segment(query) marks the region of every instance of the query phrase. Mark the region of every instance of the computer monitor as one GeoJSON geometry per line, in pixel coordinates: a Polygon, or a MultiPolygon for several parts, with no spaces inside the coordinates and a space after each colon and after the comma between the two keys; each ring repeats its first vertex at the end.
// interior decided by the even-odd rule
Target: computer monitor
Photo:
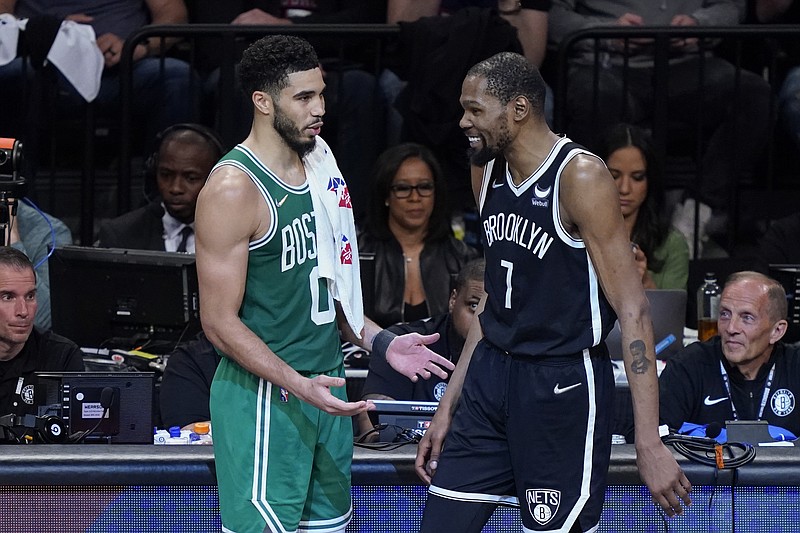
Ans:
{"type": "Polygon", "coordinates": [[[53,330],[84,347],[101,347],[110,345],[119,348],[132,348],[146,341],[160,341],[175,342],[193,337],[200,329],[198,287],[194,254],[71,246],[55,248],[49,262],[50,292],[53,330]]]}
{"type": "Polygon", "coordinates": [[[386,425],[386,429],[380,430],[379,437],[380,442],[394,442],[404,438],[410,440],[413,435],[422,436],[429,426],[438,406],[438,402],[389,400],[371,400],[376,406],[374,413],[380,425],[386,425]]]}
{"type": "Polygon", "coordinates": [[[788,310],[788,328],[783,340],[790,343],[800,341],[800,264],[771,264],[769,267],[769,275],[781,283],[785,290],[787,296],[788,310]]]}
{"type": "Polygon", "coordinates": [[[65,422],[68,436],[95,428],[83,442],[125,443],[153,443],[153,414],[154,372],[36,372],[38,383],[36,387],[34,400],[38,407],[38,416],[57,416],[65,422]],[[108,413],[104,415],[103,401],[109,404],[108,413]]]}

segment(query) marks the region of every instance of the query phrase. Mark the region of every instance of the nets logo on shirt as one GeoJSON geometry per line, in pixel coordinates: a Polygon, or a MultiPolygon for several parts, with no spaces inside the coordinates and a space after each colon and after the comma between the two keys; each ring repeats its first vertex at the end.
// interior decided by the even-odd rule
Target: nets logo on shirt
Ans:
{"type": "Polygon", "coordinates": [[[20,392],[21,399],[28,405],[33,405],[34,401],[34,385],[25,385],[20,392]]]}
{"type": "Polygon", "coordinates": [[[553,489],[526,489],[526,500],[530,514],[537,523],[541,525],[547,524],[556,514],[560,505],[560,491],[553,489]]]}
{"type": "Polygon", "coordinates": [[[440,382],[434,387],[433,394],[436,401],[441,401],[446,391],[447,387],[447,383],[444,382],[440,382]]]}
{"type": "Polygon", "coordinates": [[[795,405],[795,398],[793,393],[789,390],[784,388],[775,391],[771,397],[770,404],[772,411],[778,416],[783,417],[787,416],[793,412],[795,405]]]}

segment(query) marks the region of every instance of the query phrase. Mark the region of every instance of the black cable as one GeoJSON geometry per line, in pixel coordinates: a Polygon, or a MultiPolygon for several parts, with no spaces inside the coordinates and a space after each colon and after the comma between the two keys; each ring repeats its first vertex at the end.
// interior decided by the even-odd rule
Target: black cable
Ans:
{"type": "Polygon", "coordinates": [[[756,456],[756,449],[750,444],[738,442],[728,442],[724,444],[717,443],[714,439],[673,434],[662,437],[664,444],[671,444],[675,450],[690,460],[706,465],[722,469],[735,469],[751,462],[756,456]],[[718,457],[721,453],[722,463],[718,463],[718,457]]]}
{"type": "Polygon", "coordinates": [[[711,488],[711,492],[709,496],[708,508],[709,514],[712,510],[713,504],[713,500],[716,493],[716,489],[718,485],[719,470],[715,468],[714,471],[714,483],[711,488]]]}
{"type": "Polygon", "coordinates": [[[354,439],[354,446],[366,449],[382,451],[391,451],[410,444],[418,444],[423,435],[423,431],[406,428],[398,425],[384,424],[377,424],[363,434],[354,439]],[[366,439],[372,435],[377,434],[384,430],[391,428],[397,430],[397,435],[392,442],[366,442],[366,439]]]}
{"type": "Polygon", "coordinates": [[[738,477],[738,468],[752,462],[756,455],[756,448],[750,444],[738,442],[729,442],[722,444],[710,438],[681,435],[673,433],[661,438],[665,444],[671,444],[674,449],[689,459],[706,465],[714,467],[714,481],[709,499],[709,511],[711,510],[718,479],[719,470],[726,469],[732,470],[731,493],[731,532],[736,533],[735,502],[735,489],[738,477]]]}
{"type": "Polygon", "coordinates": [[[109,407],[106,407],[103,412],[102,415],[93,427],[87,430],[75,433],[69,436],[68,442],[71,443],[79,444],[83,442],[85,438],[95,431],[106,417],[109,411],[109,407]]]}

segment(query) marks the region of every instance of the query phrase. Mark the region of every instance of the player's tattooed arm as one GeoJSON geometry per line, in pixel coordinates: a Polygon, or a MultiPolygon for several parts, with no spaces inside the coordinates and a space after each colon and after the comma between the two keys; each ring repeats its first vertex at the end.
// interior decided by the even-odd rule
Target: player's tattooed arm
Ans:
{"type": "Polygon", "coordinates": [[[642,340],[637,339],[630,343],[629,348],[632,355],[631,370],[636,374],[645,374],[649,369],[651,362],[647,357],[646,346],[642,340]]]}

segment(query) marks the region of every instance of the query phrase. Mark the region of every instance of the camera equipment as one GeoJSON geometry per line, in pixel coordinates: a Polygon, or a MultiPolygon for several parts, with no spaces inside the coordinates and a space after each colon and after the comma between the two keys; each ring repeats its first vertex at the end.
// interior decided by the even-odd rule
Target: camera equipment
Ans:
{"type": "Polygon", "coordinates": [[[37,443],[60,443],[65,441],[67,434],[64,422],[56,416],[42,416],[10,414],[0,417],[0,440],[24,443],[32,442],[37,443]]]}
{"type": "Polygon", "coordinates": [[[25,195],[26,190],[26,181],[20,174],[23,161],[23,146],[20,140],[10,138],[0,138],[0,193],[5,193],[4,197],[21,198],[25,195]]]}
{"type": "Polygon", "coordinates": [[[9,199],[20,199],[24,197],[27,189],[26,181],[20,174],[23,158],[22,144],[19,140],[11,138],[0,138],[0,244],[8,246],[8,230],[14,216],[16,215],[16,202],[9,199]]]}

